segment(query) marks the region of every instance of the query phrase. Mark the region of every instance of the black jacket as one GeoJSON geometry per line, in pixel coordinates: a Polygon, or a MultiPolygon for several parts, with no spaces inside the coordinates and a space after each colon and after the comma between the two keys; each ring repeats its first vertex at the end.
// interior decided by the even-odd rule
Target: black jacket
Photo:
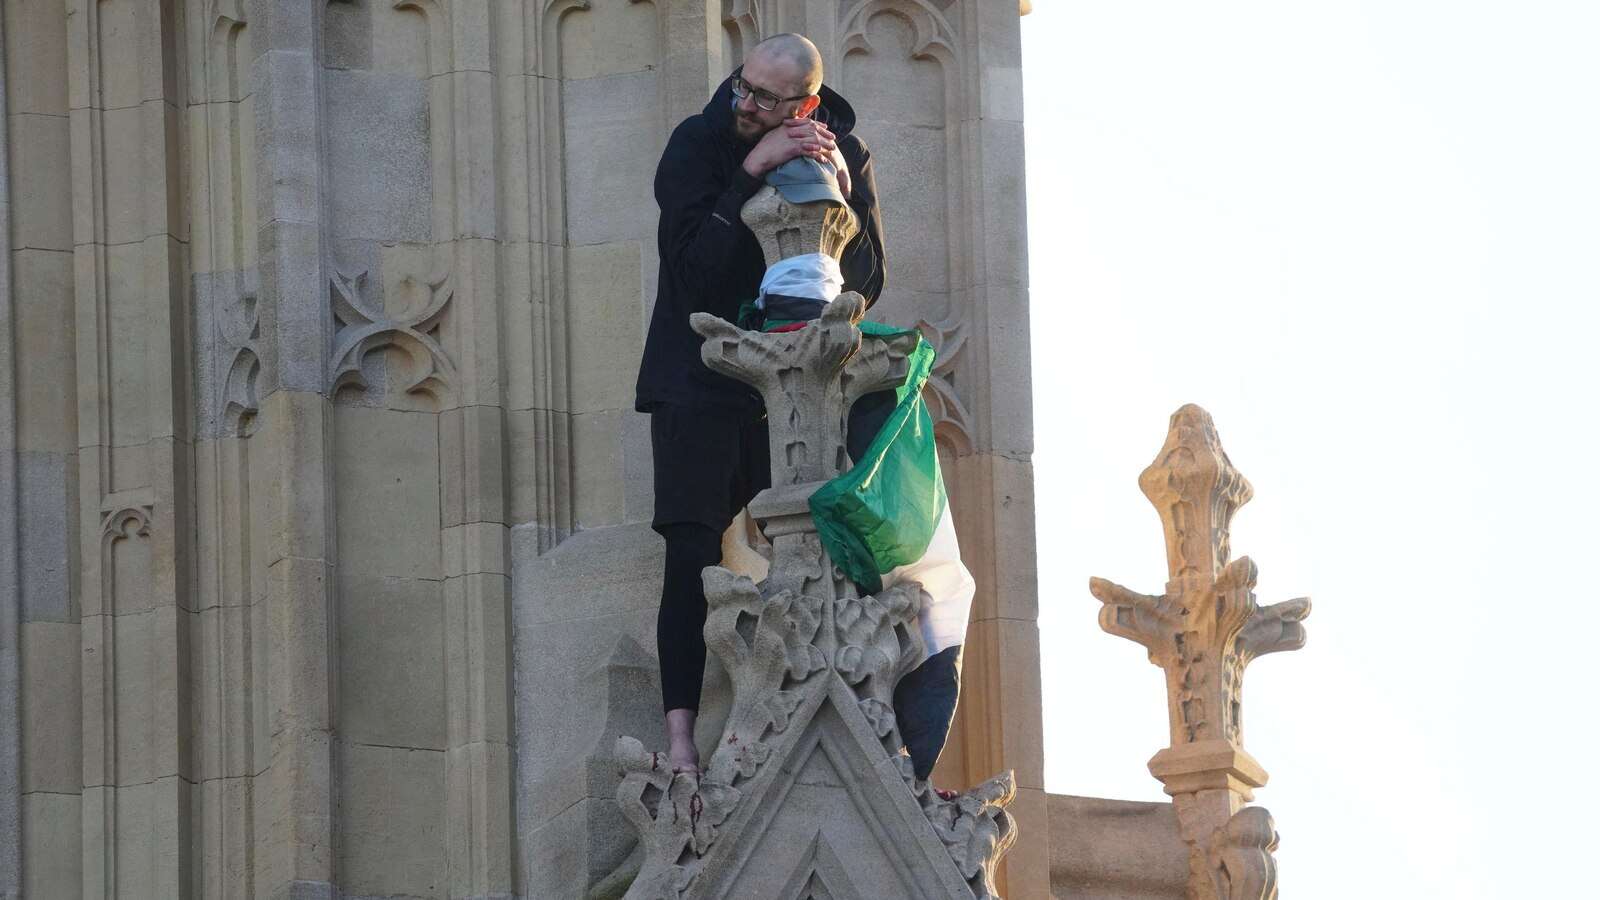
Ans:
{"type": "MultiPolygon", "coordinates": [[[[707,369],[700,358],[701,339],[689,326],[692,312],[710,312],[734,323],[741,305],[757,296],[766,265],[758,241],[739,218],[740,208],[764,183],[742,171],[742,162],[752,146],[734,138],[730,81],[724,80],[702,112],[683,121],[670,136],[655,175],[654,190],[660,213],[658,236],[660,267],[657,295],[636,386],[636,410],[647,412],[661,404],[757,411],[762,403],[753,388],[707,369]]],[[[825,84],[820,90],[821,104],[813,115],[833,132],[852,176],[849,203],[862,227],[840,258],[845,290],[859,291],[870,305],[881,293],[884,281],[882,229],[871,157],[865,143],[851,133],[856,121],[853,108],[825,84]]]]}

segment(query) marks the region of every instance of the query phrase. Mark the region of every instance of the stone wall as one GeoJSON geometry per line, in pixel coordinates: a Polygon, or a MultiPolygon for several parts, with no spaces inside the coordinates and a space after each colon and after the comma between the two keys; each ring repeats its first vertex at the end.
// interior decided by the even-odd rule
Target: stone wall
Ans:
{"type": "Polygon", "coordinates": [[[958,786],[1015,767],[1022,839],[1007,858],[1012,897],[1044,896],[1050,863],[1042,771],[1033,550],[1018,7],[968,0],[129,0],[5,3],[0,223],[11,247],[0,268],[0,688],[0,897],[574,897],[625,861],[628,846],[604,844],[609,789],[588,751],[621,728],[648,735],[654,706],[648,429],[630,391],[657,275],[649,183],[664,138],[763,33],[802,30],[824,47],[831,82],[856,103],[883,188],[891,278],[877,316],[924,329],[942,348],[932,399],[965,554],[979,582],[960,722],[939,780],[958,786]],[[575,816],[587,822],[581,858],[558,840],[575,816]]]}

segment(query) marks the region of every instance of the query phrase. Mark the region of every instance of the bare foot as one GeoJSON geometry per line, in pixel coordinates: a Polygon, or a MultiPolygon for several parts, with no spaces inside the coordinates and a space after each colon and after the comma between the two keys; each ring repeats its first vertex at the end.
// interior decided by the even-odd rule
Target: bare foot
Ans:
{"type": "Polygon", "coordinates": [[[679,708],[667,711],[666,722],[669,741],[669,760],[673,773],[689,773],[700,774],[698,751],[694,743],[693,734],[697,711],[679,708]]]}

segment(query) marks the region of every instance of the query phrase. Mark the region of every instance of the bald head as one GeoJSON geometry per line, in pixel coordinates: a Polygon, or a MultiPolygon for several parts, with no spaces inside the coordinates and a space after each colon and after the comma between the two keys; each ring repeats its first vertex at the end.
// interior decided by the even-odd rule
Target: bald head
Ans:
{"type": "Polygon", "coordinates": [[[804,36],[796,33],[780,33],[767,38],[755,46],[747,57],[747,65],[759,59],[764,68],[769,67],[776,73],[781,73],[789,82],[785,96],[817,94],[823,80],[823,60],[816,46],[804,36]]]}

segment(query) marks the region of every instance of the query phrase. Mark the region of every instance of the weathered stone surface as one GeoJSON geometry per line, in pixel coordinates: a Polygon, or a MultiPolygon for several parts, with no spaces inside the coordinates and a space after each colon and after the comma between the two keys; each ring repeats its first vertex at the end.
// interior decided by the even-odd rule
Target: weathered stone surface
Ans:
{"type": "Polygon", "coordinates": [[[620,241],[611,243],[572,247],[566,254],[569,321],[574,351],[571,412],[591,413],[631,408],[638,361],[643,345],[637,311],[640,304],[640,257],[637,241],[620,241]]]}
{"type": "Polygon", "coordinates": [[[78,900],[83,896],[81,868],[83,861],[82,799],[76,794],[30,793],[21,798],[22,812],[22,896],[34,900],[78,900]]]}
{"type": "Polygon", "coordinates": [[[428,413],[340,406],[334,413],[337,520],[340,572],[383,576],[436,579],[442,576],[438,475],[439,439],[437,418],[428,413]]]}
{"type": "Polygon", "coordinates": [[[1050,883],[1053,896],[1107,900],[1183,900],[1188,876],[1187,849],[1179,832],[1177,817],[1171,804],[1102,799],[1062,795],[1049,795],[1050,858],[1050,883]]]}
{"type": "Polygon", "coordinates": [[[445,659],[442,585],[437,581],[362,575],[343,575],[337,584],[339,634],[340,734],[349,741],[385,746],[441,750],[445,749],[445,659]]]}
{"type": "Polygon", "coordinates": [[[329,71],[324,78],[329,140],[328,156],[332,222],[341,237],[399,241],[428,241],[432,235],[431,204],[433,189],[429,160],[429,119],[427,83],[414,78],[360,71],[329,71]]]}
{"type": "MultiPolygon", "coordinates": [[[[18,602],[23,635],[82,633],[68,666],[20,673],[17,745],[0,770],[38,774],[49,793],[0,791],[0,896],[25,872],[27,896],[179,896],[349,897],[508,894],[511,857],[562,812],[537,803],[513,826],[514,752],[556,748],[539,784],[582,815],[574,891],[620,882],[632,844],[615,797],[611,740],[622,731],[660,742],[653,629],[661,543],[645,526],[652,508],[649,418],[632,410],[633,375],[659,277],[651,184],[662,141],[766,30],[801,28],[819,40],[833,82],[856,102],[879,163],[893,277],[879,316],[903,326],[938,320],[952,352],[942,371],[953,427],[1025,468],[1026,396],[1012,397],[1026,365],[1006,328],[1026,328],[1021,266],[1020,138],[974,126],[1017,123],[1015,23],[975,4],[684,3],[607,0],[549,5],[215,0],[173,18],[160,4],[22,5],[5,16],[5,149],[0,208],[11,248],[2,411],[0,453],[12,452],[16,570],[0,580],[18,602]],[[423,817],[440,825],[435,884],[391,846],[346,834],[338,813],[344,740],[420,744],[447,760],[434,798],[388,811],[408,834],[423,817]],[[508,721],[532,691],[553,724],[508,721]],[[566,569],[518,580],[522,555],[566,569]],[[505,525],[529,523],[527,549],[505,549],[505,525]],[[557,669],[535,682],[521,640],[557,669]],[[27,866],[10,864],[7,834],[26,844],[27,866]],[[20,831],[6,810],[27,803],[20,831]],[[383,866],[409,884],[382,884],[383,866]]],[[[997,585],[1028,580],[1032,555],[1013,552],[1021,520],[987,468],[969,480],[996,535],[962,541],[971,556],[994,555],[997,585]]],[[[1026,761],[1027,724],[966,737],[950,759],[1026,761]]],[[[716,661],[708,667],[700,737],[709,759],[734,691],[716,661]]],[[[837,874],[821,852],[796,890],[825,891],[837,874]]],[[[766,558],[735,542],[728,567],[760,575],[766,558]]],[[[1012,807],[1026,817],[1032,789],[1023,784],[1012,807]]],[[[1001,600],[1030,610],[1032,594],[1001,600]]]]}
{"type": "Polygon", "coordinates": [[[1257,655],[1302,648],[1307,636],[1301,621],[1310,614],[1310,601],[1305,597],[1259,608],[1255,601],[1256,565],[1247,557],[1231,558],[1230,529],[1232,514],[1252,497],[1253,489],[1224,453],[1210,414],[1191,403],[1172,415],[1167,439],[1155,461],[1140,475],[1140,486],[1161,517],[1166,538],[1169,577],[1164,595],[1143,595],[1102,579],[1091,579],[1090,590],[1103,604],[1099,620],[1104,630],[1142,644],[1167,677],[1171,745],[1153,756],[1148,767],[1172,798],[1189,856],[1188,895],[1195,900],[1231,900],[1276,896],[1276,866],[1271,854],[1279,838],[1265,809],[1243,806],[1268,779],[1265,771],[1243,748],[1241,701],[1243,671],[1257,655]]]}
{"type": "Polygon", "coordinates": [[[33,622],[22,625],[21,636],[22,657],[21,682],[23,689],[20,726],[23,739],[21,791],[27,793],[77,794],[83,787],[81,746],[83,735],[80,670],[81,642],[78,623],[33,622]]]}
{"type": "MultiPolygon", "coordinates": [[[[71,249],[73,241],[71,206],[62,200],[70,197],[70,169],[65,163],[70,157],[69,121],[64,110],[59,114],[18,114],[11,122],[10,167],[16,173],[28,173],[28,177],[16,178],[10,201],[13,213],[10,225],[10,248],[40,251],[71,249]]],[[[27,303],[26,294],[18,294],[17,299],[27,303]]],[[[36,79],[21,79],[25,84],[36,79]]]]}
{"type": "Polygon", "coordinates": [[[71,594],[68,509],[75,482],[76,454],[22,451],[16,454],[19,525],[19,582],[22,620],[28,622],[70,622],[75,618],[71,594]]]}
{"type": "Polygon", "coordinates": [[[649,70],[631,73],[563,82],[563,117],[575,126],[567,134],[565,165],[568,239],[573,247],[650,238],[653,233],[652,220],[639,214],[639,197],[651,196],[651,182],[659,155],[656,135],[661,132],[657,74],[649,70]]]}
{"type": "Polygon", "coordinates": [[[340,887],[346,896],[441,898],[448,897],[444,825],[444,753],[435,751],[347,744],[340,753],[340,832],[343,838],[339,848],[340,887]]]}

